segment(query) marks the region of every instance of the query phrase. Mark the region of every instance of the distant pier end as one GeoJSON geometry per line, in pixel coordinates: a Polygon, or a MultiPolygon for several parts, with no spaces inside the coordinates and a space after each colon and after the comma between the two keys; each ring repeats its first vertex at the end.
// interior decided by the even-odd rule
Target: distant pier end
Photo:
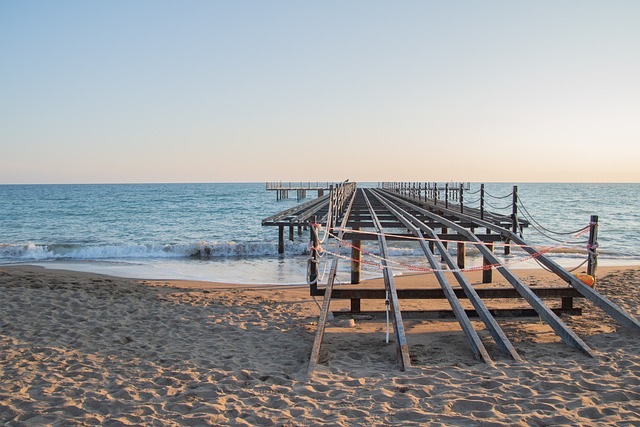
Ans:
{"type": "Polygon", "coordinates": [[[290,192],[296,191],[296,198],[298,201],[307,197],[307,191],[317,191],[317,197],[322,197],[326,191],[328,191],[333,183],[327,182],[284,182],[281,181],[277,182],[266,182],[266,191],[276,191],[277,200],[285,199],[289,198],[290,192]]]}

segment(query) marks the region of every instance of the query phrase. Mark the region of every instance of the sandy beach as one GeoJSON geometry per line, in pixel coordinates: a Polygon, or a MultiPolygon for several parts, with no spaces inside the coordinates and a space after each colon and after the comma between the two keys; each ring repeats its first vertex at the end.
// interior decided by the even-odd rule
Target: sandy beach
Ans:
{"type": "MultiPolygon", "coordinates": [[[[405,372],[399,371],[394,361],[394,345],[384,343],[385,325],[377,319],[337,320],[328,328],[319,366],[313,378],[307,378],[307,366],[320,310],[305,287],[251,286],[169,281],[142,281],[24,266],[0,268],[0,424],[11,426],[150,425],[422,425],[447,426],[640,425],[640,334],[625,329],[582,298],[575,303],[584,309],[583,315],[561,317],[598,355],[592,359],[562,343],[552,330],[538,319],[499,319],[499,323],[526,362],[517,364],[487,344],[496,366],[490,366],[475,360],[456,321],[407,319],[405,325],[413,367],[405,372]]],[[[640,317],[640,267],[600,268],[597,289],[635,317],[640,317]]],[[[552,282],[544,271],[534,270],[519,273],[530,285],[552,282]]],[[[432,277],[410,276],[398,278],[398,286],[434,281],[432,277]]],[[[474,322],[482,338],[487,336],[478,322],[474,322]]]]}

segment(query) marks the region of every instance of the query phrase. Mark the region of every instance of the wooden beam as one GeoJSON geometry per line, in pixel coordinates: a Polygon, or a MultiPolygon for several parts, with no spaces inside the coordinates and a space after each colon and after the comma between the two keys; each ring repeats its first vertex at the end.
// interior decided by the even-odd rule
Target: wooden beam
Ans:
{"type": "MultiPolygon", "coordinates": [[[[403,319],[454,319],[456,316],[452,310],[403,310],[403,319]]],[[[497,318],[506,318],[527,317],[540,318],[534,309],[526,308],[494,308],[488,310],[492,317],[497,318]]],[[[386,311],[337,311],[332,313],[336,318],[345,317],[352,317],[354,313],[363,316],[370,316],[373,318],[381,318],[385,316],[386,311]]],[[[580,316],[583,312],[581,308],[567,308],[562,307],[550,309],[555,315],[569,315],[580,316]]],[[[477,318],[481,317],[476,310],[468,309],[464,313],[470,318],[477,318]]],[[[521,362],[523,361],[520,357],[517,361],[521,362]]]]}
{"type": "MultiPolygon", "coordinates": [[[[333,290],[332,297],[335,299],[385,299],[385,290],[381,288],[342,288],[333,290]]],[[[397,289],[398,299],[444,299],[445,297],[442,288],[430,288],[412,289],[409,288],[405,289],[397,289]]],[[[582,296],[575,288],[569,287],[556,288],[554,287],[546,287],[542,288],[530,288],[534,294],[541,298],[577,298],[582,296]]],[[[517,290],[512,288],[474,288],[479,297],[485,299],[511,299],[522,298],[517,290]]],[[[455,287],[453,290],[457,298],[463,299],[468,297],[463,289],[455,287]]],[[[313,296],[324,296],[324,288],[319,288],[313,296]]]]}
{"type": "Polygon", "coordinates": [[[363,190],[362,194],[368,206],[374,223],[376,227],[376,231],[379,233],[378,238],[383,267],[383,274],[385,286],[390,302],[390,307],[391,315],[394,327],[396,351],[400,368],[403,371],[409,368],[411,364],[406,337],[405,335],[403,322],[395,285],[392,273],[386,262],[388,250],[385,238],[382,233],[383,231],[372,205],[363,190]]]}
{"type": "Polygon", "coordinates": [[[361,250],[362,242],[359,238],[358,240],[352,240],[351,261],[351,284],[359,284],[361,279],[362,254],[361,250]]]}

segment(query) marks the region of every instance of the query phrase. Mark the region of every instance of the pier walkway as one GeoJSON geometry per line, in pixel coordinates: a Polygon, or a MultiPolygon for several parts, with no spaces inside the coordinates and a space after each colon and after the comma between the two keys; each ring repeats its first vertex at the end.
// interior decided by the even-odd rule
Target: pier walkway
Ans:
{"type": "MultiPolygon", "coordinates": [[[[481,204],[480,209],[467,207],[464,203],[465,185],[458,186],[456,192],[443,194],[438,185],[434,187],[403,183],[383,183],[377,188],[357,188],[356,183],[341,183],[330,186],[329,194],[265,219],[262,225],[279,227],[282,242],[285,227],[308,227],[310,231],[309,285],[311,295],[324,297],[309,366],[311,375],[320,360],[320,353],[333,299],[347,299],[351,301],[350,315],[362,315],[361,300],[385,299],[386,314],[393,330],[398,363],[401,370],[410,368],[411,362],[402,316],[415,314],[402,312],[399,299],[446,299],[451,309],[447,312],[457,320],[476,358],[492,365],[492,357],[469,319],[473,315],[480,318],[499,350],[518,362],[523,360],[495,319],[502,315],[533,315],[545,321],[565,343],[591,357],[595,357],[594,351],[559,318],[558,313],[580,314],[580,309],[573,307],[573,298],[580,297],[588,299],[624,326],[640,331],[640,323],[585,283],[546,256],[546,250],[527,245],[521,233],[530,224],[517,216],[517,186],[510,196],[514,202],[511,215],[502,215],[485,210],[481,204]],[[391,257],[388,241],[401,240],[420,249],[428,262],[428,267],[420,267],[417,271],[434,274],[441,288],[402,289],[395,285],[394,269],[407,266],[391,257]],[[507,255],[514,248],[536,260],[568,284],[564,287],[546,288],[531,287],[494,254],[496,245],[503,246],[507,255]],[[364,288],[360,283],[361,267],[364,262],[362,244],[366,240],[377,241],[378,249],[374,262],[382,270],[384,288],[364,288]],[[488,308],[484,301],[498,298],[516,298],[527,303],[530,308],[521,310],[488,308]],[[349,262],[351,266],[351,285],[335,286],[339,261],[349,262]],[[333,257],[324,287],[319,282],[318,259],[323,254],[333,257]],[[483,256],[482,268],[466,267],[467,246],[472,246],[483,256]],[[500,273],[509,284],[508,289],[491,286],[494,271],[500,273]],[[470,272],[482,271],[482,284],[473,283],[469,277],[470,272]],[[542,298],[555,298],[561,301],[560,307],[552,308],[542,298]],[[326,241],[320,235],[333,239],[338,247],[328,250],[326,241]],[[473,308],[465,308],[460,299],[468,300],[473,308]],[[345,256],[340,248],[350,249],[350,256],[345,256]],[[455,247],[455,254],[449,249],[455,247]]],[[[576,236],[589,235],[587,272],[594,277],[597,264],[597,216],[592,216],[590,224],[577,232],[576,236]]],[[[424,311],[417,314],[438,319],[445,314],[424,311]]]]}

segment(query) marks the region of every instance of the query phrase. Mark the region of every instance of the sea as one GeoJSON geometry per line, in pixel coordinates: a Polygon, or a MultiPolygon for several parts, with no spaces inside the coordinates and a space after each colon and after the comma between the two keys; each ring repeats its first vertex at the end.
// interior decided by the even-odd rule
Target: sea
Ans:
{"type": "MultiPolygon", "coordinates": [[[[287,229],[284,255],[278,253],[278,227],[261,226],[262,219],[316,197],[316,191],[307,192],[308,199],[297,200],[295,192],[291,192],[292,198],[278,199],[275,192],[267,191],[265,183],[175,183],[163,184],[0,185],[0,265],[28,264],[50,268],[99,273],[122,277],[166,280],[173,279],[196,280],[243,284],[306,284],[309,253],[309,230],[295,230],[290,241],[287,229]]],[[[542,248],[555,260],[568,269],[579,268],[586,259],[587,234],[582,230],[588,226],[592,215],[598,215],[598,265],[640,265],[640,184],[510,183],[485,183],[485,209],[500,213],[511,214],[514,187],[518,197],[518,216],[530,220],[531,226],[523,229],[523,237],[529,244],[542,248]]],[[[390,242],[390,255],[395,261],[394,274],[428,270],[426,258],[415,242],[390,242]]],[[[366,264],[362,272],[365,278],[382,276],[380,256],[375,243],[364,244],[366,264]]],[[[517,247],[505,256],[498,247],[496,251],[510,268],[540,268],[533,259],[517,247]]],[[[348,259],[351,249],[338,250],[334,238],[324,241],[326,251],[321,262],[321,280],[325,277],[333,253],[348,259]]],[[[480,183],[470,183],[465,193],[465,206],[480,207],[480,183]]],[[[349,261],[339,262],[339,281],[349,281],[349,261]]],[[[482,263],[479,252],[470,250],[468,265],[470,269],[482,263]]],[[[359,183],[359,187],[378,187],[379,183],[359,183]]],[[[448,249],[455,253],[455,244],[448,249]]]]}

